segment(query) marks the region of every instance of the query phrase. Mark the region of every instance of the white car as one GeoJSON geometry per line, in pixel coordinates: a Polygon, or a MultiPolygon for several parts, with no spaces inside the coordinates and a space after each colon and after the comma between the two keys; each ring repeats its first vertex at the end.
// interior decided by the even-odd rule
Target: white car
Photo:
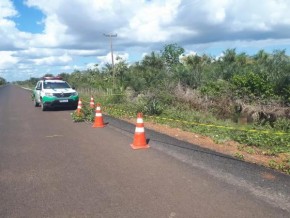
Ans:
{"type": "Polygon", "coordinates": [[[44,112],[47,108],[66,107],[71,107],[74,109],[78,108],[77,107],[79,98],[78,93],[65,81],[61,79],[63,78],[57,77],[43,77],[42,79],[38,81],[33,91],[34,104],[36,108],[39,104],[44,112]]]}

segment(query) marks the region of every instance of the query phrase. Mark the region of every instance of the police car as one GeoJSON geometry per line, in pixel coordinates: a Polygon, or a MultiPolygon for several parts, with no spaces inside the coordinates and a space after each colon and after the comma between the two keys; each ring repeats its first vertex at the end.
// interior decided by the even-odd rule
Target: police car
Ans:
{"type": "Polygon", "coordinates": [[[42,79],[38,81],[33,91],[34,106],[36,107],[41,106],[43,112],[49,108],[70,107],[71,107],[76,110],[78,103],[78,101],[79,97],[77,92],[65,81],[60,77],[43,77],[42,79]]]}

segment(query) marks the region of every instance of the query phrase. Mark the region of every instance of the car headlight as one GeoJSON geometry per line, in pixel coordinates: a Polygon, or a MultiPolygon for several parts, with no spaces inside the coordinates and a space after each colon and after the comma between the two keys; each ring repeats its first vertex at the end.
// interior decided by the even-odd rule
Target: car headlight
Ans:
{"type": "Polygon", "coordinates": [[[53,93],[44,93],[45,97],[46,96],[52,97],[53,95],[53,93]]]}
{"type": "Polygon", "coordinates": [[[73,92],[72,94],[71,92],[71,96],[78,96],[78,93],[77,92],[73,92]]]}

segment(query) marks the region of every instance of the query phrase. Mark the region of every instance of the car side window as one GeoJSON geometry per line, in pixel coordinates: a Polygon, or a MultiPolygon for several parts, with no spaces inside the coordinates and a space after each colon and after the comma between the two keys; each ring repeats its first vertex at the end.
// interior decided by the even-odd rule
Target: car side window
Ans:
{"type": "Polygon", "coordinates": [[[38,81],[36,89],[39,90],[41,90],[42,89],[41,84],[43,83],[39,82],[38,81]]]}

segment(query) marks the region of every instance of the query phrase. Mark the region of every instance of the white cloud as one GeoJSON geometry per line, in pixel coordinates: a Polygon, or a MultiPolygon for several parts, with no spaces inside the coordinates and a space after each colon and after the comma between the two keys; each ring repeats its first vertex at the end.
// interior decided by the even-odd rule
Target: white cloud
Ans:
{"type": "Polygon", "coordinates": [[[1,12],[0,15],[0,19],[6,18],[8,17],[12,17],[18,14],[16,10],[15,10],[11,1],[7,0],[1,0],[0,3],[1,12]]]}
{"type": "Polygon", "coordinates": [[[37,65],[41,65],[56,66],[60,66],[65,65],[70,62],[72,61],[72,57],[66,54],[64,54],[64,55],[56,57],[56,56],[47,57],[38,59],[34,59],[33,62],[37,65]]]}
{"type": "Polygon", "coordinates": [[[13,68],[15,64],[17,64],[19,60],[17,59],[19,58],[17,58],[12,55],[16,52],[6,51],[0,51],[0,70],[13,68]]]}
{"type": "Polygon", "coordinates": [[[243,0],[210,0],[206,1],[200,0],[156,0],[152,1],[136,0],[69,0],[39,0],[25,0],[24,2],[27,6],[40,10],[44,16],[42,23],[44,27],[43,32],[35,34],[18,30],[20,23],[15,24],[12,18],[21,17],[20,12],[16,11],[11,0],[0,0],[0,50],[8,52],[1,58],[0,67],[6,71],[16,72],[23,71],[23,77],[27,74],[27,70],[33,69],[36,73],[44,73],[43,69],[60,66],[52,70],[63,70],[86,69],[87,63],[91,63],[95,59],[102,64],[111,63],[111,58],[108,40],[102,33],[117,33],[118,37],[113,39],[114,56],[121,55],[128,60],[134,56],[142,57],[142,53],[151,53],[151,51],[158,51],[166,44],[176,42],[187,50],[192,50],[201,53],[212,48],[226,49],[234,47],[247,48],[251,47],[261,49],[268,46],[273,47],[281,45],[289,46],[290,33],[288,29],[290,22],[290,1],[284,0],[267,0],[263,1],[243,0]]]}
{"type": "Polygon", "coordinates": [[[61,67],[61,69],[67,71],[67,70],[71,70],[72,68],[72,66],[68,65],[61,67]]]}
{"type": "Polygon", "coordinates": [[[88,63],[86,66],[87,69],[89,69],[93,70],[99,68],[99,65],[96,65],[96,63],[88,63]]]}
{"type": "Polygon", "coordinates": [[[141,55],[142,60],[146,55],[147,57],[148,53],[147,52],[143,52],[141,55]]]}
{"type": "Polygon", "coordinates": [[[19,31],[16,26],[15,22],[10,19],[18,15],[18,13],[15,9],[11,1],[7,0],[1,0],[0,3],[0,36],[1,40],[0,45],[0,50],[15,50],[25,48],[26,44],[26,41],[30,39],[31,35],[31,34],[19,31]]]}
{"type": "Polygon", "coordinates": [[[30,42],[30,46],[35,47],[61,47],[72,44],[73,41],[74,43],[74,37],[70,35],[66,34],[67,28],[67,26],[61,23],[58,18],[57,15],[53,14],[47,17],[44,22],[45,24],[45,29],[43,34],[36,34],[30,42]]]}
{"type": "Polygon", "coordinates": [[[67,52],[71,55],[84,56],[95,56],[99,55],[102,51],[96,50],[70,50],[67,52]]]}
{"type": "Polygon", "coordinates": [[[130,35],[137,41],[142,42],[159,42],[168,40],[169,37],[179,29],[180,32],[183,28],[178,27],[164,28],[164,26],[170,25],[174,20],[177,13],[177,8],[181,1],[179,0],[170,0],[168,1],[155,1],[149,4],[146,4],[136,10],[132,17],[133,18],[128,18],[129,25],[119,29],[120,33],[120,36],[124,37],[130,35]]]}
{"type": "MultiPolygon", "coordinates": [[[[114,53],[113,57],[114,61],[114,64],[116,64],[122,61],[127,61],[129,58],[129,54],[127,53],[114,53]]],[[[103,56],[99,56],[97,59],[100,61],[99,66],[102,67],[109,63],[110,64],[112,64],[112,58],[111,53],[107,53],[107,55],[103,56]]]]}
{"type": "Polygon", "coordinates": [[[59,49],[42,48],[30,47],[26,49],[18,52],[19,55],[23,57],[30,58],[28,59],[39,58],[46,57],[55,55],[59,55],[58,56],[64,53],[64,51],[59,49]]]}
{"type": "Polygon", "coordinates": [[[214,23],[223,22],[231,29],[240,31],[243,30],[260,30],[265,31],[270,30],[277,25],[290,25],[289,9],[290,11],[290,2],[283,0],[271,0],[263,1],[263,4],[259,1],[243,0],[245,1],[225,0],[216,1],[214,0],[210,0],[203,4],[208,17],[210,21],[214,23]]]}
{"type": "Polygon", "coordinates": [[[76,70],[82,71],[80,70],[86,70],[87,68],[87,66],[85,65],[81,65],[83,66],[78,65],[74,64],[76,65],[69,65],[63,66],[59,69],[61,69],[61,72],[65,72],[70,73],[76,70]]]}
{"type": "Polygon", "coordinates": [[[190,51],[185,51],[187,52],[183,55],[188,56],[193,56],[197,55],[197,52],[196,51],[188,50],[190,51]]]}
{"type": "MultiPolygon", "coordinates": [[[[222,0],[218,1],[214,0],[204,1],[197,0],[193,1],[179,0],[136,1],[122,0],[115,1],[111,0],[71,0],[69,5],[66,0],[27,0],[27,6],[39,8],[47,16],[44,20],[45,29],[43,33],[35,35],[31,41],[30,46],[68,48],[77,49],[97,47],[103,46],[103,33],[118,33],[119,38],[118,41],[129,43],[152,43],[167,42],[171,40],[180,41],[185,37],[194,39],[201,35],[204,41],[214,36],[206,35],[202,35],[208,32],[206,28],[210,29],[214,25],[221,25],[221,28],[226,28],[225,34],[229,34],[225,38],[230,36],[229,32],[233,31],[237,32],[245,30],[272,30],[273,25],[289,23],[288,13],[290,4],[282,0],[268,0],[261,4],[256,1],[246,0],[242,1],[230,0],[222,0]],[[186,16],[186,22],[179,23],[186,16]]],[[[218,32],[216,38],[223,33],[218,32]]]]}
{"type": "Polygon", "coordinates": [[[218,0],[220,1],[213,0],[209,0],[205,2],[204,1],[202,9],[205,11],[206,15],[206,17],[210,23],[215,23],[213,24],[225,22],[226,17],[226,12],[228,8],[229,10],[230,3],[233,1],[229,0],[218,0]]]}

